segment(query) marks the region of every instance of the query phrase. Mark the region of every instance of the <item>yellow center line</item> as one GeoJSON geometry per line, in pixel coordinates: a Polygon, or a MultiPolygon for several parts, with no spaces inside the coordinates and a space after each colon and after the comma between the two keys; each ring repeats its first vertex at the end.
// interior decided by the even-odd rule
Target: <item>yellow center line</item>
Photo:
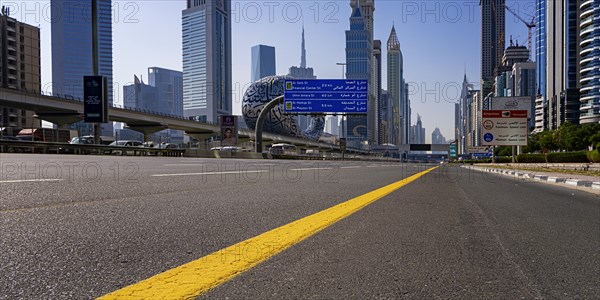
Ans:
{"type": "Polygon", "coordinates": [[[437,168],[435,167],[383,187],[311,215],[246,240],[185,264],[108,294],[98,298],[103,300],[112,299],[193,299],[261,263],[290,247],[311,236],[383,197],[414,181],[437,168]]]}

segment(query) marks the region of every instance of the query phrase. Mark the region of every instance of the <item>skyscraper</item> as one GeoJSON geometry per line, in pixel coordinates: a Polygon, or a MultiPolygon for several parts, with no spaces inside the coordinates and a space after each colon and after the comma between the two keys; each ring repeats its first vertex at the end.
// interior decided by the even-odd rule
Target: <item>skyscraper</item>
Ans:
{"type": "MultiPolygon", "coordinates": [[[[355,7],[353,11],[350,20],[350,30],[346,30],[346,79],[364,79],[369,80],[371,76],[371,68],[372,46],[370,43],[371,39],[370,34],[366,27],[365,20],[359,7],[355,7]]],[[[367,116],[359,115],[349,115],[347,118],[346,135],[348,147],[363,149],[367,148],[368,136],[368,127],[367,116]]]]}
{"type": "Polygon", "coordinates": [[[482,95],[484,98],[491,92],[495,74],[494,74],[496,67],[500,65],[502,60],[503,54],[505,47],[505,0],[480,0],[481,12],[481,77],[482,95]]]}
{"type": "Polygon", "coordinates": [[[262,45],[257,45],[251,48],[251,81],[254,82],[259,80],[264,77],[276,75],[276,63],[275,48],[270,46],[262,45]]]}
{"type": "MultiPolygon", "coordinates": [[[[21,22],[9,16],[9,12],[3,8],[0,17],[0,37],[2,41],[0,48],[0,86],[3,88],[33,92],[39,93],[41,88],[40,29],[31,25],[21,22]]],[[[5,133],[12,135],[17,135],[22,128],[39,128],[41,124],[39,119],[33,118],[35,112],[8,107],[4,107],[0,106],[0,127],[6,128],[5,133]]]]}
{"type": "MultiPolygon", "coordinates": [[[[359,8],[364,19],[366,31],[369,33],[369,43],[371,46],[370,52],[371,60],[371,65],[369,81],[369,89],[368,108],[367,121],[368,141],[374,144],[377,143],[377,120],[377,106],[378,98],[380,95],[380,83],[378,87],[380,72],[378,75],[378,64],[377,51],[376,49],[377,45],[374,40],[374,13],[375,9],[374,4],[374,0],[350,0],[350,5],[352,9],[359,8]]],[[[381,52],[379,43],[379,56],[381,52]]]]}
{"type": "Polygon", "coordinates": [[[566,0],[562,1],[546,1],[546,40],[545,52],[546,56],[546,91],[547,114],[546,118],[547,122],[546,129],[556,129],[564,122],[569,121],[575,124],[579,123],[579,113],[580,109],[579,98],[580,76],[579,68],[580,46],[580,37],[579,32],[580,24],[578,0],[566,0]]]}
{"type": "MultiPolygon", "coordinates": [[[[293,66],[289,68],[289,72],[288,76],[290,76],[296,79],[316,79],[313,68],[307,67],[306,47],[304,26],[302,27],[301,44],[301,61],[299,67],[293,66]]],[[[298,125],[301,130],[305,130],[309,127],[310,117],[305,115],[298,115],[298,125]]]]}
{"type": "Polygon", "coordinates": [[[375,92],[375,99],[373,107],[368,109],[372,112],[372,116],[369,120],[369,125],[373,130],[373,137],[372,142],[376,144],[382,144],[383,137],[382,136],[383,133],[381,129],[381,125],[383,121],[382,112],[382,98],[381,94],[382,88],[382,57],[381,40],[374,40],[373,55],[372,63],[375,71],[374,76],[375,80],[374,84],[375,92]]]}
{"type": "Polygon", "coordinates": [[[401,128],[402,122],[401,117],[401,103],[405,94],[404,90],[403,65],[403,59],[399,41],[394,27],[393,25],[387,43],[387,79],[388,99],[390,106],[388,109],[389,126],[390,136],[389,143],[397,145],[402,142],[401,135],[401,128]]]}
{"type": "Polygon", "coordinates": [[[469,105],[472,100],[473,93],[475,92],[473,89],[473,84],[469,84],[466,73],[465,72],[463,79],[462,87],[459,102],[455,108],[455,127],[456,133],[455,138],[458,142],[457,143],[457,150],[459,154],[465,154],[467,151],[468,122],[469,116],[469,105]]]}
{"type": "Polygon", "coordinates": [[[326,119],[325,123],[325,127],[324,131],[333,135],[338,135],[339,133],[339,121],[337,116],[328,116],[326,119]]]}
{"type": "Polygon", "coordinates": [[[148,70],[148,84],[156,88],[157,97],[159,101],[158,109],[161,112],[178,116],[183,116],[183,72],[157,67],[150,67],[148,70]]]}
{"type": "Polygon", "coordinates": [[[306,47],[305,41],[304,26],[302,29],[301,55],[301,62],[299,67],[293,66],[289,68],[289,73],[288,75],[296,79],[316,79],[316,75],[315,77],[313,68],[307,68],[306,47]]]}
{"type": "MultiPolygon", "coordinates": [[[[83,100],[83,76],[94,75],[93,61],[91,0],[79,1],[71,1],[51,0],[52,66],[52,91],[55,96],[69,95],[83,100]]],[[[108,85],[108,99],[109,105],[113,105],[113,64],[112,41],[112,9],[111,0],[97,0],[98,18],[98,53],[99,75],[107,77],[108,85]]],[[[76,129],[80,130],[80,134],[92,134],[92,124],[85,124],[81,122],[74,125],[76,129]]],[[[101,135],[108,136],[113,136],[112,123],[101,125],[101,135]]]]}
{"type": "Polygon", "coordinates": [[[536,54],[536,85],[537,87],[535,103],[535,132],[543,131],[546,127],[547,121],[546,117],[547,113],[546,82],[546,0],[536,0],[536,16],[535,20],[536,30],[535,40],[536,54]]]}
{"type": "Polygon", "coordinates": [[[434,131],[432,133],[432,144],[444,144],[446,143],[446,139],[445,138],[438,127],[436,127],[434,131]]]}
{"type": "Polygon", "coordinates": [[[595,0],[591,1],[581,1],[580,10],[580,44],[581,48],[579,53],[581,54],[580,69],[580,100],[581,104],[580,115],[580,123],[585,123],[600,122],[600,68],[599,64],[600,60],[600,0],[595,0]]]}
{"type": "Polygon", "coordinates": [[[217,122],[220,115],[231,115],[232,111],[231,83],[232,79],[231,40],[231,21],[230,17],[231,5],[231,0],[207,1],[187,0],[187,8],[182,13],[183,65],[183,102],[184,116],[192,120],[201,121],[217,122]]]}
{"type": "MultiPolygon", "coordinates": [[[[145,84],[140,78],[134,75],[134,84],[124,86],[123,89],[125,106],[135,108],[161,113],[179,116],[183,116],[183,77],[182,72],[156,67],[148,68],[149,83],[145,84]]],[[[158,141],[159,139],[163,141],[167,140],[173,143],[179,143],[183,142],[183,132],[171,129],[167,129],[158,133],[152,140],[158,141]]]]}

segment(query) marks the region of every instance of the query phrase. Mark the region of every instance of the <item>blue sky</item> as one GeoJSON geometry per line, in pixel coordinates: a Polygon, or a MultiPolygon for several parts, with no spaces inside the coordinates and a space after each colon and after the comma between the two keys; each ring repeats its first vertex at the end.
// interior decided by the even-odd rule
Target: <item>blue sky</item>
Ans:
{"type": "MultiPolygon", "coordinates": [[[[420,114],[429,140],[432,131],[437,125],[447,139],[453,136],[454,118],[453,103],[457,101],[460,86],[465,70],[470,81],[477,84],[480,73],[479,59],[480,21],[479,0],[444,1],[428,0],[401,1],[397,0],[375,0],[375,38],[382,40],[384,48],[393,23],[396,28],[404,58],[405,77],[411,88],[412,120],[416,123],[416,113],[420,114]]],[[[306,33],[307,65],[314,68],[318,78],[342,78],[342,69],[335,62],[345,62],[345,31],[349,26],[350,7],[348,1],[321,1],[313,0],[291,1],[244,1],[232,1],[234,113],[241,114],[240,101],[244,88],[250,81],[250,48],[258,43],[276,47],[277,74],[287,74],[288,67],[300,65],[300,53],[301,29],[304,23],[306,33]]],[[[115,101],[122,101],[122,86],[132,83],[134,73],[147,78],[147,68],[154,66],[181,70],[181,13],[185,6],[185,0],[155,0],[129,1],[113,1],[113,36],[115,101]]],[[[27,23],[40,26],[42,39],[42,83],[51,83],[51,50],[49,1],[3,1],[3,5],[11,5],[12,16],[27,23]]],[[[527,44],[527,28],[507,12],[506,40],[511,36],[522,44],[527,44]]],[[[534,0],[507,0],[507,4],[526,17],[534,14],[534,0]]],[[[385,55],[384,50],[384,64],[383,85],[386,86],[385,55]]]]}

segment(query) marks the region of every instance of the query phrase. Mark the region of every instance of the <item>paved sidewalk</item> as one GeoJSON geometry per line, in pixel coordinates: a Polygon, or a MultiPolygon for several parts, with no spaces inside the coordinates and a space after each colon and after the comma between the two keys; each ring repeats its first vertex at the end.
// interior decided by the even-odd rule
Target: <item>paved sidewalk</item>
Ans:
{"type": "Polygon", "coordinates": [[[470,165],[461,167],[485,172],[489,172],[507,176],[515,177],[526,180],[537,181],[550,184],[555,184],[570,188],[585,190],[595,194],[600,195],[600,176],[590,176],[575,174],[571,174],[556,172],[546,172],[526,170],[521,170],[514,168],[499,168],[492,166],[477,166],[470,165]]]}

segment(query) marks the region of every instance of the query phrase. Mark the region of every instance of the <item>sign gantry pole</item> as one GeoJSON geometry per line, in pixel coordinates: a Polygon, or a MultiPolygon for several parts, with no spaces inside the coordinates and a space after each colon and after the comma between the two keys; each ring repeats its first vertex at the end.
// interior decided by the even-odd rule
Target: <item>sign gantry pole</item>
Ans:
{"type": "MultiPolygon", "coordinates": [[[[98,13],[97,0],[92,0],[92,6],[91,10],[92,14],[92,40],[93,68],[94,76],[99,76],[99,68],[98,45],[98,13]]],[[[100,123],[96,122],[93,124],[93,128],[94,144],[100,144],[100,123]]]]}

